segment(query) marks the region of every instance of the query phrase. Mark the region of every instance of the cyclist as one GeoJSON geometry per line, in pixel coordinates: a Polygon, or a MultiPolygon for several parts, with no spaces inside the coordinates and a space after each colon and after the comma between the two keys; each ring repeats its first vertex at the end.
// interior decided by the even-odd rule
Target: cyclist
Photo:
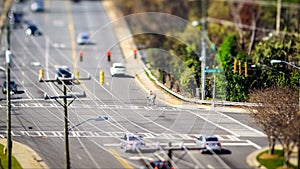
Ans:
{"type": "Polygon", "coordinates": [[[153,105],[155,105],[156,94],[151,90],[150,89],[149,94],[150,104],[153,105]]]}

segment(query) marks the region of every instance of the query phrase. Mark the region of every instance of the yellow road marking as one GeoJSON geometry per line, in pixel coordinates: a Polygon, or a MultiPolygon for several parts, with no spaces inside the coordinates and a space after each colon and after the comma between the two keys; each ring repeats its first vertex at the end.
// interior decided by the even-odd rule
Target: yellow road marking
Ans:
{"type": "Polygon", "coordinates": [[[71,46],[72,54],[72,58],[74,66],[74,72],[77,71],[77,66],[76,51],[75,34],[74,24],[73,23],[73,19],[70,6],[68,2],[66,0],[65,2],[67,9],[68,26],[69,31],[70,35],[71,46]]]}
{"type": "Polygon", "coordinates": [[[129,169],[133,169],[133,167],[124,159],[114,150],[111,148],[108,149],[108,150],[120,163],[124,168],[129,169]]]}
{"type": "Polygon", "coordinates": [[[81,84],[84,89],[84,90],[88,96],[92,96],[92,92],[88,89],[84,83],[81,83],[81,84]]]}

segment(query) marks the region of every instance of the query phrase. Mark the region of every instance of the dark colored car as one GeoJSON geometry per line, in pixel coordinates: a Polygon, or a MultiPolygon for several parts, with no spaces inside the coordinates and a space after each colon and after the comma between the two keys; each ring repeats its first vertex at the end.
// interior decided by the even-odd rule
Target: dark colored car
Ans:
{"type": "Polygon", "coordinates": [[[21,24],[23,20],[23,12],[19,11],[14,11],[10,12],[9,16],[10,24],[14,25],[13,26],[13,28],[17,28],[17,26],[21,26],[21,24]]]}
{"type": "Polygon", "coordinates": [[[167,169],[172,169],[173,168],[170,164],[169,162],[165,161],[155,161],[150,163],[151,167],[152,168],[167,169]]]}
{"type": "MultiPolygon", "coordinates": [[[[57,69],[57,73],[56,78],[73,78],[73,75],[68,67],[60,67],[57,69]]],[[[67,80],[69,81],[64,81],[65,84],[72,84],[72,80],[67,80]]],[[[59,80],[58,83],[61,84],[62,84],[62,81],[59,80]]]]}
{"type": "Polygon", "coordinates": [[[32,35],[35,36],[39,36],[43,34],[39,31],[39,30],[37,26],[33,24],[28,24],[26,29],[26,33],[28,36],[32,35]]]}
{"type": "MultiPolygon", "coordinates": [[[[13,94],[17,93],[17,84],[13,81],[11,79],[10,84],[10,89],[12,93],[13,91],[13,94]]],[[[6,93],[7,89],[6,91],[7,83],[5,80],[3,83],[2,90],[3,94],[7,94],[6,93]]]]}

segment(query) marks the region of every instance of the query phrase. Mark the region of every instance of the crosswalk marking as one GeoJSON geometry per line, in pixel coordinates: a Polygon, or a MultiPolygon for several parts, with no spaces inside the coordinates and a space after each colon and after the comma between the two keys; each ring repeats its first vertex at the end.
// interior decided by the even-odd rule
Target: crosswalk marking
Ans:
{"type": "MultiPolygon", "coordinates": [[[[108,109],[112,109],[131,110],[151,110],[170,111],[181,111],[181,109],[180,108],[172,107],[154,107],[146,106],[140,105],[142,106],[134,105],[117,105],[111,104],[113,105],[105,104],[101,104],[97,105],[97,104],[92,105],[81,103],[75,103],[77,104],[73,104],[69,105],[70,108],[83,109],[91,108],[108,109]]],[[[46,109],[53,108],[60,108],[62,107],[58,104],[47,102],[35,103],[37,102],[30,102],[28,103],[11,103],[11,106],[14,108],[48,108],[46,109]]],[[[8,105],[0,104],[0,109],[2,108],[4,109],[8,105]]]]}
{"type": "MultiPolygon", "coordinates": [[[[253,146],[253,144],[246,141],[244,142],[228,142],[222,143],[222,146],[253,146]]],[[[172,143],[173,148],[174,147],[178,147],[179,149],[181,145],[187,146],[191,146],[195,147],[199,146],[195,143],[183,143],[179,142],[181,143],[172,143]]],[[[120,143],[109,143],[107,144],[103,144],[103,146],[108,147],[119,147],[120,145],[120,143]]],[[[157,146],[157,143],[146,143],[146,146],[149,147],[153,146],[157,146]]],[[[169,143],[159,143],[159,146],[163,146],[165,147],[169,145],[169,143]]]]}
{"type": "MultiPolygon", "coordinates": [[[[110,137],[119,138],[123,136],[124,136],[125,132],[113,132],[83,131],[69,131],[69,137],[78,137],[82,138],[86,137],[90,138],[95,137],[93,138],[100,137],[110,137]]],[[[194,140],[194,139],[199,136],[195,134],[164,134],[144,133],[140,133],[138,134],[142,134],[145,139],[155,139],[166,140],[164,139],[171,140],[194,140]]],[[[12,131],[12,136],[15,137],[25,136],[34,137],[64,137],[64,131],[12,131]]],[[[218,137],[220,141],[236,141],[234,142],[243,141],[241,139],[233,135],[214,135],[218,137]]],[[[4,138],[6,135],[7,131],[0,131],[0,138],[4,138]]]]}

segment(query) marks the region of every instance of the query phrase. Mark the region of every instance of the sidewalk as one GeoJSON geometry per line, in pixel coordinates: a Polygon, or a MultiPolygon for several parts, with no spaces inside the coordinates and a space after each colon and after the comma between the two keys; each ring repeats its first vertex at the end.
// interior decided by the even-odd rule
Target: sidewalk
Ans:
{"type": "MultiPolygon", "coordinates": [[[[23,169],[43,169],[47,169],[48,167],[38,154],[31,149],[31,148],[26,145],[13,141],[12,154],[17,160],[19,162],[23,169]]],[[[0,139],[0,144],[4,145],[5,147],[7,144],[7,139],[0,139]]]]}
{"type": "MultiPolygon", "coordinates": [[[[133,50],[137,48],[133,41],[131,34],[130,30],[127,24],[124,20],[120,20],[124,15],[114,6],[113,1],[102,1],[103,5],[110,20],[110,21],[114,21],[119,20],[118,25],[113,25],[115,33],[118,39],[123,39],[118,43],[120,43],[120,47],[122,51],[126,62],[125,65],[127,70],[131,75],[135,76],[136,81],[145,92],[145,93],[149,93],[149,90],[151,90],[156,94],[158,99],[172,106],[188,108],[194,108],[211,110],[212,109],[210,105],[204,105],[184,102],[176,98],[165,91],[158,86],[148,78],[144,70],[144,65],[141,60],[141,56],[137,54],[137,59],[134,59],[133,50]],[[131,37],[126,39],[124,41],[124,37],[131,37]]],[[[248,155],[246,159],[248,165],[254,168],[265,168],[260,165],[256,159],[257,155],[263,151],[264,151],[268,148],[257,150],[248,155]]],[[[214,107],[214,111],[227,112],[246,113],[245,109],[233,107],[214,107]]],[[[293,151],[290,162],[293,164],[297,164],[297,151],[293,151]]],[[[277,145],[276,148],[281,149],[280,145],[277,145]]]]}

